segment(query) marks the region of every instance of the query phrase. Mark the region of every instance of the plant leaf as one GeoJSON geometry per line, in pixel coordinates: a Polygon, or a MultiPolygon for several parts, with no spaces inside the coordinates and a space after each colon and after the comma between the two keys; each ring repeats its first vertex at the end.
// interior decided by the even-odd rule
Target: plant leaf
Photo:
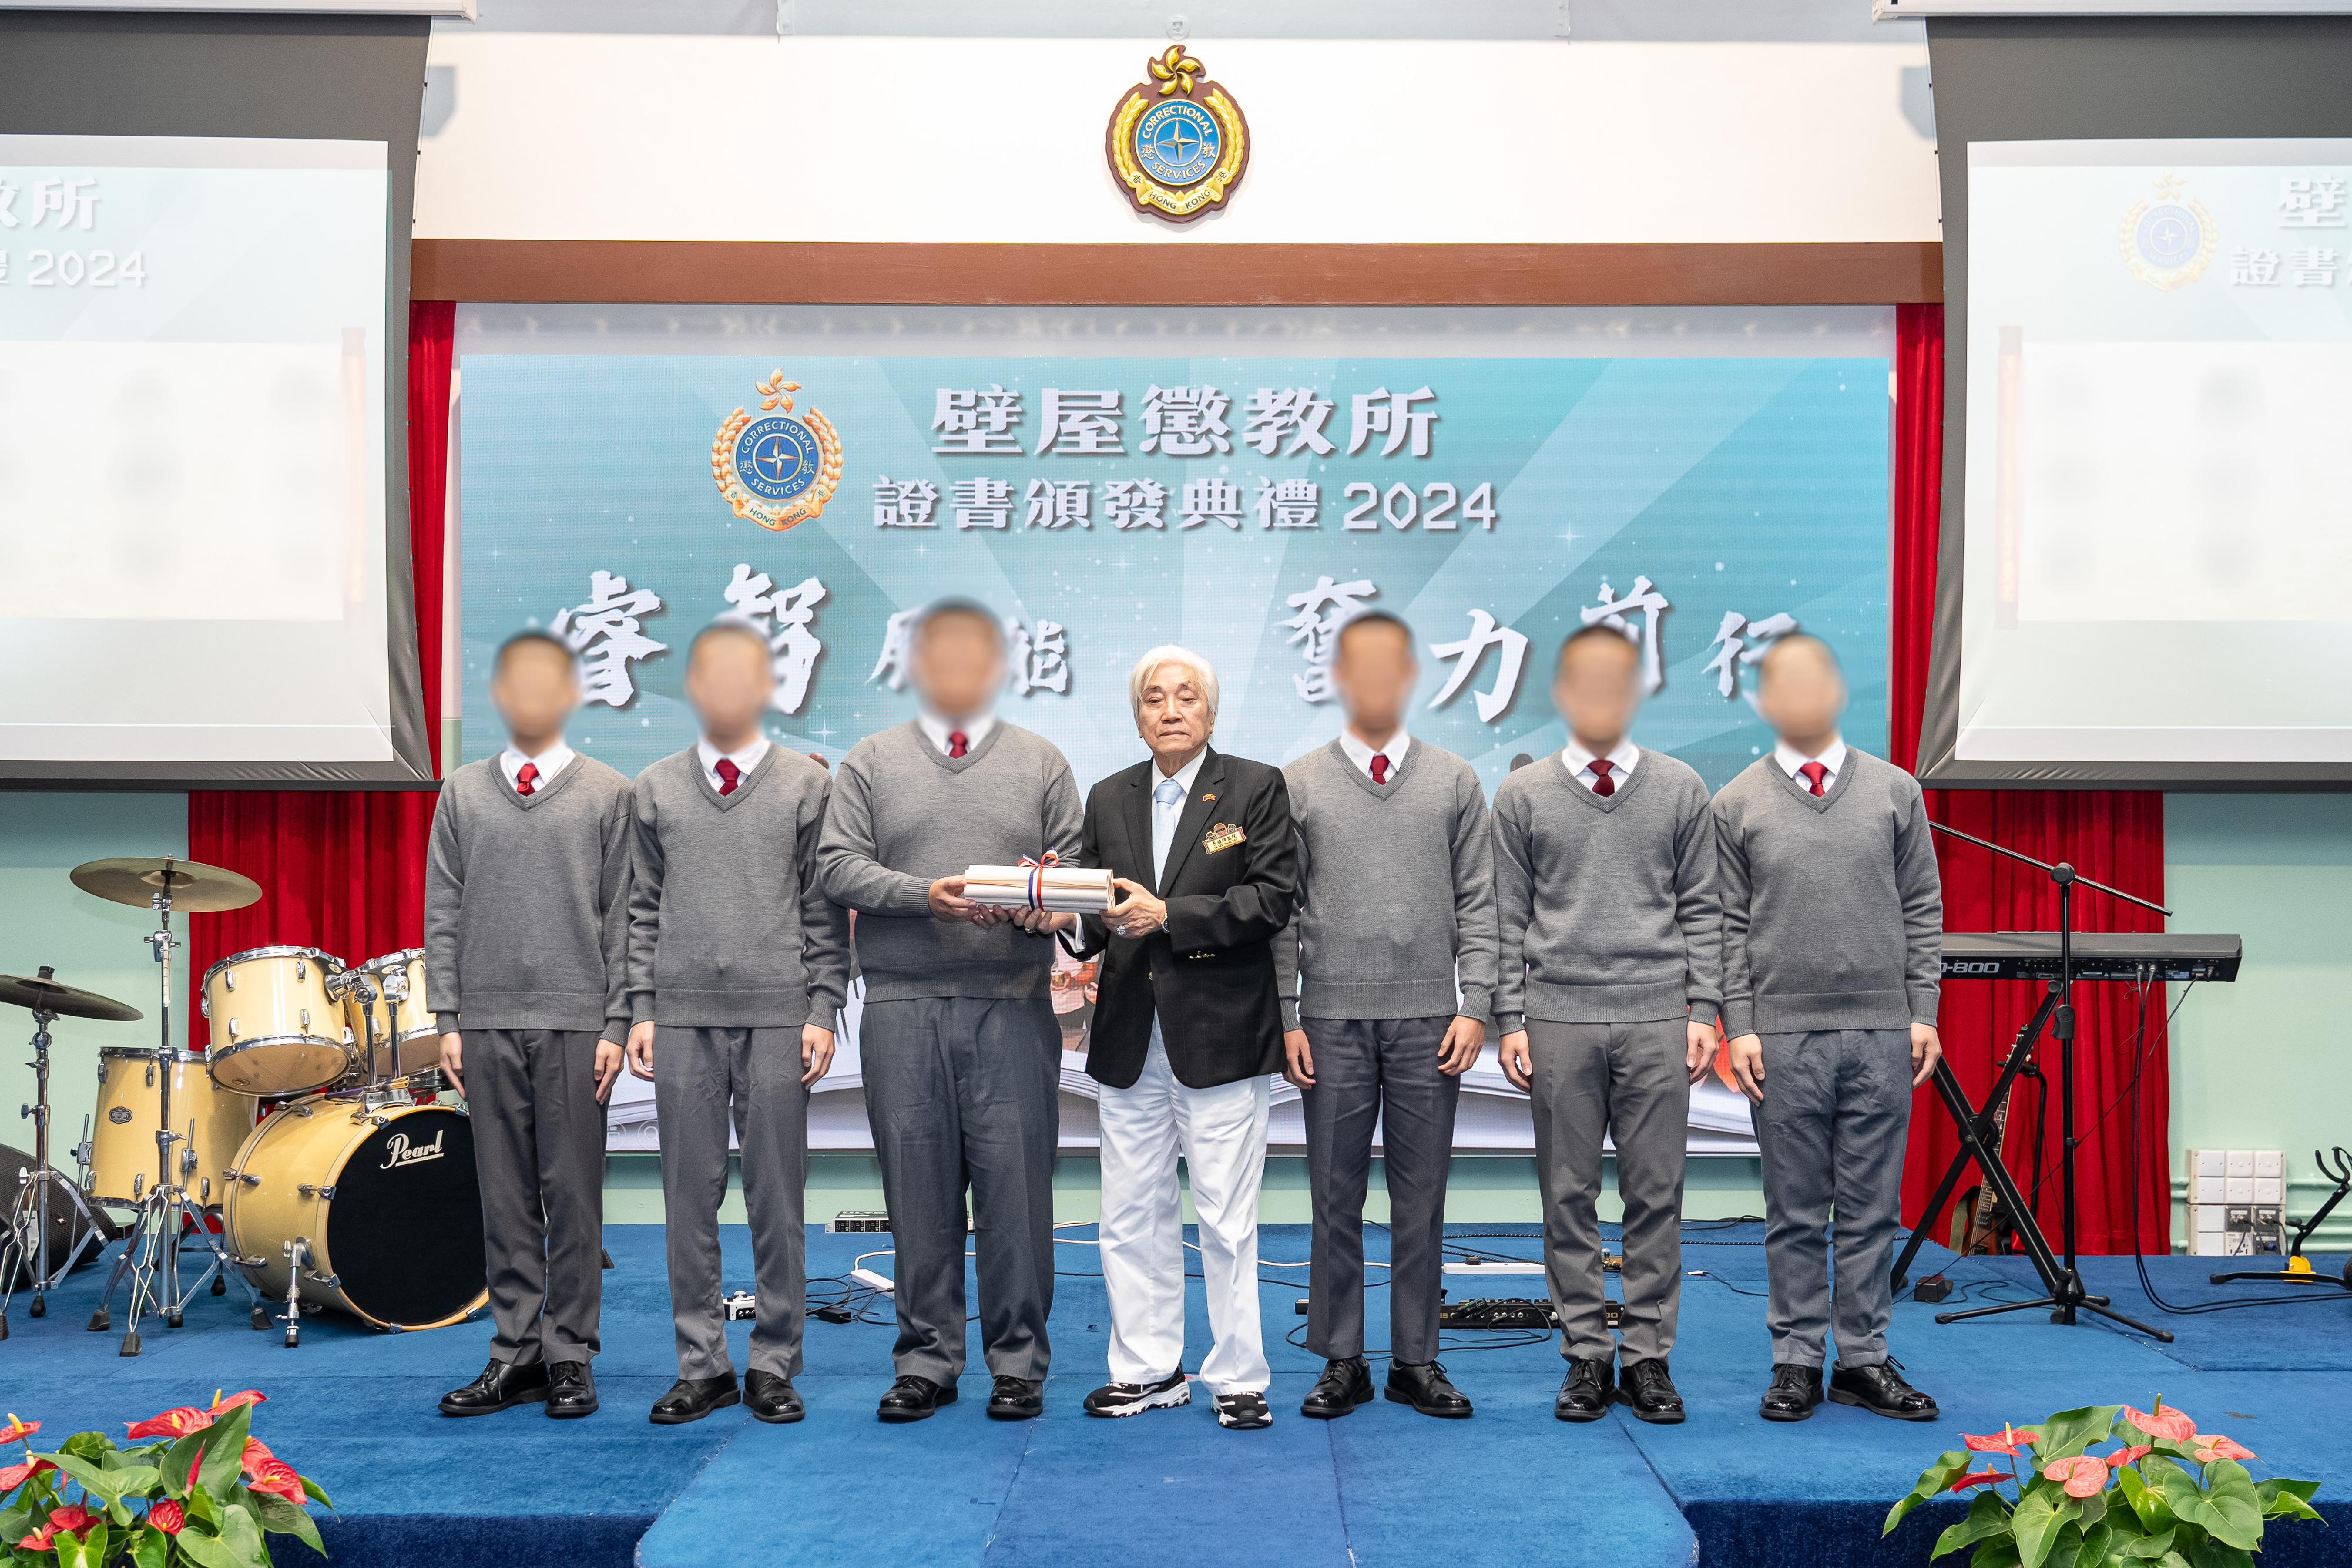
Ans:
{"type": "Polygon", "coordinates": [[[2084,1553],[2085,1537],[2076,1523],[2070,1522],[2060,1530],[2053,1539],[2049,1556],[2045,1560],[2044,1568],[2086,1568],[2096,1562],[2084,1553]]]}
{"type": "Polygon", "coordinates": [[[2021,1568],[2042,1568],[2063,1526],[2080,1517],[2081,1503],[2066,1496],[2057,1484],[2037,1480],[2027,1488],[2011,1517],[2021,1568]]]}
{"type": "Polygon", "coordinates": [[[232,1501],[225,1505],[220,1540],[243,1568],[269,1568],[270,1559],[261,1529],[249,1511],[239,1502],[232,1501]]]}
{"type": "MultiPolygon", "coordinates": [[[[1964,1449],[1943,1453],[1936,1462],[1923,1471],[1910,1492],[1897,1501],[1889,1511],[1882,1529],[1882,1536],[1891,1533],[1906,1515],[1922,1502],[1943,1493],[1952,1481],[1966,1471],[1970,1457],[1964,1449]]],[[[313,1490],[306,1479],[306,1490],[313,1490]]]]}
{"type": "Polygon", "coordinates": [[[193,1476],[203,1453],[203,1433],[199,1431],[185,1436],[173,1442],[166,1450],[160,1469],[163,1484],[168,1494],[175,1499],[185,1499],[194,1484],[193,1476]]]}
{"type": "MultiPolygon", "coordinates": [[[[2319,1482],[2273,1479],[2256,1482],[2256,1492],[2265,1518],[2297,1518],[2325,1521],[2307,1500],[2316,1492],[2319,1482]]],[[[5,1531],[0,1531],[0,1538],[5,1538],[5,1531]]]]}
{"type": "Polygon", "coordinates": [[[117,1451],[115,1443],[102,1432],[90,1431],[78,1434],[66,1439],[58,1448],[62,1451],[102,1466],[107,1462],[106,1456],[117,1451]]]}
{"type": "Polygon", "coordinates": [[[324,1547],[314,1522],[303,1508],[277,1496],[247,1490],[243,1501],[251,1509],[263,1531],[294,1536],[323,1556],[324,1547]]]}
{"type": "Polygon", "coordinates": [[[91,1460],[61,1451],[36,1458],[46,1458],[81,1485],[93,1500],[101,1504],[110,1504],[118,1499],[125,1489],[121,1478],[128,1472],[110,1471],[91,1460]]]}
{"type": "Polygon", "coordinates": [[[2193,1568],[2253,1568],[2253,1559],[2246,1551],[2217,1542],[2210,1542],[2197,1551],[2192,1560],[2193,1568]]]}
{"type": "Polygon", "coordinates": [[[2001,1537],[1989,1540],[1979,1544],[1971,1557],[1969,1568],[2019,1568],[2020,1559],[2014,1538],[2001,1537]]]}
{"type": "Polygon", "coordinates": [[[201,1432],[204,1457],[200,1473],[201,1484],[215,1497],[225,1498],[241,1476],[243,1455],[249,1429],[251,1406],[238,1406],[201,1432]]]}
{"type": "Polygon", "coordinates": [[[2122,1542],[2116,1554],[2125,1560],[2140,1561],[2160,1559],[2171,1553],[2176,1531],[2171,1527],[2159,1533],[2122,1542]]]}
{"type": "Polygon", "coordinates": [[[151,1526],[141,1530],[129,1544],[128,1549],[134,1568],[165,1568],[169,1549],[169,1538],[161,1531],[151,1526]]]}
{"type": "Polygon", "coordinates": [[[2263,1508],[2251,1479],[2242,1465],[2221,1459],[2208,1467],[2206,1486],[2199,1490],[2184,1470],[2180,1476],[2191,1484],[2185,1491],[2176,1484],[2167,1488],[2167,1500],[2180,1519],[2201,1528],[2216,1542],[2245,1552],[2259,1549],[2263,1532],[2263,1508]]]}
{"type": "Polygon", "coordinates": [[[192,1523],[183,1529],[175,1540],[179,1552],[201,1568],[244,1568],[234,1553],[217,1536],[192,1523]]]}
{"type": "Polygon", "coordinates": [[[2040,1435],[2033,1445],[2038,1470],[2055,1459],[2081,1455],[2095,1444],[2113,1436],[2122,1405],[2081,1407],[2058,1413],[2038,1426],[2040,1435]]]}
{"type": "Polygon", "coordinates": [[[2010,1530],[2010,1511],[2004,1500],[1996,1491],[1979,1490],[1970,1504],[1967,1516],[1943,1531],[1930,1554],[1931,1561],[1988,1539],[2007,1534],[2010,1530]]]}

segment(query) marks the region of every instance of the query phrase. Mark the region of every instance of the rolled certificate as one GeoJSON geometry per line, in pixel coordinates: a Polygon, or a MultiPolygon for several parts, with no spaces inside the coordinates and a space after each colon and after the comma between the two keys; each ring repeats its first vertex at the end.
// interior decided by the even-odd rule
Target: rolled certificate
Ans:
{"type": "Polygon", "coordinates": [[[975,902],[999,906],[1099,915],[1116,902],[1108,869],[1083,869],[1053,865],[972,865],[965,873],[964,896],[975,902]]]}

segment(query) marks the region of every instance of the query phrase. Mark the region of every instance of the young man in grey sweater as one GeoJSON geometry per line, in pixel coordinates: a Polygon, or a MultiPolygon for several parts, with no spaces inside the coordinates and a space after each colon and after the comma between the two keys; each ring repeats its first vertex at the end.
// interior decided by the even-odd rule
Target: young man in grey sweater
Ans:
{"type": "Polygon", "coordinates": [[[468,1102],[481,1198],[493,1337],[490,1359],[478,1380],[442,1397],[444,1415],[474,1416],[542,1399],[551,1417],[585,1417],[599,1405],[589,1364],[599,1349],[604,1104],[620,1068],[626,1021],[624,980],[632,793],[626,778],[566,746],[563,727],[581,698],[572,650],[544,632],[510,637],[496,653],[490,693],[511,737],[500,755],[460,767],[445,781],[436,810],[425,878],[425,994],[437,1012],[443,1072],[468,1102]]]}
{"type": "Polygon", "coordinates": [[[1466,1418],[1473,1409],[1437,1362],[1444,1202],[1460,1080],[1483,1050],[1496,971],[1493,841],[1480,782],[1467,761],[1405,734],[1402,718],[1418,674],[1412,631],[1399,617],[1370,611],[1340,628],[1332,673],[1348,714],[1341,737],[1284,768],[1299,844],[1299,910],[1275,950],[1288,1079],[1302,1091],[1314,1224],[1307,1346],[1328,1364],[1300,1408],[1310,1418],[1344,1416],[1373,1396],[1364,1353],[1363,1216],[1375,1124],[1384,1128],[1384,1173],[1391,1207],[1390,1313],[1391,1354],[1385,1396],[1432,1416],[1466,1418]]]}
{"type": "Polygon", "coordinates": [[[1052,933],[1014,923],[1008,912],[963,898],[965,869],[1053,854],[1075,865],[1083,825],[1080,799],[1067,763],[1055,746],[992,712],[1007,674],[1002,625],[990,611],[966,601],[931,605],[911,634],[911,672],[922,706],[917,719],[866,737],[843,759],[820,853],[825,892],[856,915],[856,952],[866,987],[859,1040],[865,1091],[894,1239],[895,1380],[877,1411],[886,1423],[919,1421],[955,1399],[968,1338],[964,1283],[968,1189],[982,1345],[993,1383],[987,1415],[1012,1421],[1038,1416],[1051,1353],[1045,1324],[1053,1299],[1052,1177],[1057,1140],[1061,1035],[1051,1007],[1052,933]]]}
{"type": "Polygon", "coordinates": [[[1713,1059],[1720,995],[1720,923],[1714,828],[1705,783],[1685,763],[1632,743],[1627,734],[1642,694],[1638,645],[1615,629],[1594,624],[1568,637],[1559,655],[1552,696],[1570,732],[1564,752],[1512,773],[1498,790],[1494,810],[1501,957],[1497,1003],[1505,1075],[1531,1095],[1545,1220],[1548,1285],[1561,1321],[1568,1369],[1553,1411],[1563,1421],[1597,1421],[1615,1399],[1652,1424],[1681,1423],[1685,1407],[1669,1375],[1682,1280],[1680,1233],[1690,1087],[1713,1059]],[[1606,1322],[1597,1207],[1605,1139],[1613,1136],[1623,1218],[1622,1361],[1606,1322]]]}
{"type": "Polygon", "coordinates": [[[1837,731],[1847,692],[1831,650],[1810,635],[1780,639],[1759,664],[1759,707],[1778,736],[1776,747],[1726,786],[1713,803],[1720,843],[1725,920],[1725,1026],[1733,1076],[1750,1100],[1762,1158],[1774,1375],[1759,1408],[1768,1421],[1802,1421],[1822,1400],[1825,1340],[1833,1322],[1839,1354],[1827,1397],[1901,1420],[1936,1420],[1936,1402],[1906,1382],[1885,1346],[1892,1305],[1888,1253],[1900,1229],[1900,1186],[1913,1090],[1941,1055],[1937,1030],[1942,909],[1940,882],[1921,789],[1906,771],[1846,747],[1837,731]],[[1828,1232],[1834,1212],[1834,1296],[1828,1232]]]}
{"type": "Polygon", "coordinates": [[[805,1407],[791,1380],[802,1370],[805,1294],[803,1198],[808,1091],[830,1067],[848,968],[846,916],[823,895],[815,862],[831,783],[822,765],[772,743],[761,728],[774,688],[772,652],[761,635],[741,622],[718,622],[698,633],[689,652],[686,692],[703,727],[698,745],[651,765],[637,780],[629,950],[630,1071],[655,1082],[678,1381],[651,1408],[654,1424],[684,1424],[740,1400],[762,1422],[799,1422],[805,1407]],[[753,1251],[756,1308],[746,1375],[739,1396],[722,1317],[718,1211],[727,1193],[730,1124],[738,1145],[753,1251]]]}

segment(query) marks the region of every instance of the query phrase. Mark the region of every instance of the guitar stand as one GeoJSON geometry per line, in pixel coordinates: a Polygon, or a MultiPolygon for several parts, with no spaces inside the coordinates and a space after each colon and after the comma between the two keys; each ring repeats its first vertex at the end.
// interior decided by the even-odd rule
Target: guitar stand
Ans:
{"type": "Polygon", "coordinates": [[[2347,1263],[2344,1276],[2322,1275],[2314,1270],[2303,1249],[2310,1237],[2352,1191],[2352,1155],[2340,1145],[2333,1149],[2333,1157],[2315,1150],[2315,1160],[2323,1173],[2336,1182],[2336,1189],[2306,1221],[2297,1227],[2288,1250],[2288,1267],[2280,1270],[2238,1270],[2211,1273],[2210,1284],[2254,1281],[2275,1283],[2313,1284],[2352,1289],[2352,1263],[2347,1263]]]}

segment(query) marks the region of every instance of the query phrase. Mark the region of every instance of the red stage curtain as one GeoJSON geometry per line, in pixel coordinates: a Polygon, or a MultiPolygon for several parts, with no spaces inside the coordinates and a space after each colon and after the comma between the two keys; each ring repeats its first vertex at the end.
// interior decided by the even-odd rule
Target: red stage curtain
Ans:
{"type": "MultiPolygon", "coordinates": [[[[1895,760],[1916,767],[1936,594],[1944,401],[1943,310],[1939,305],[1898,306],[1890,666],[1892,751],[1895,760]]],[[[2164,885],[2163,796],[2147,791],[1929,790],[1927,806],[1931,818],[2048,862],[2069,861],[2084,875],[2160,903],[2164,885]]],[[[2076,1098],[2079,1248],[2085,1253],[2125,1252],[2131,1248],[2130,1108],[2125,1095],[2134,1067],[2137,1021],[2129,988],[2104,983],[2077,988],[2076,1098]]],[[[1939,841],[1948,930],[2042,930],[2056,925],[2057,896],[2046,875],[1958,841],[1939,841]]],[[[1959,982],[1944,988],[1940,1035],[1960,1082],[1980,1103],[2009,1047],[2041,999],[2041,988],[2021,983],[1959,982]]],[[[2166,1000],[2160,991],[2149,1002],[2148,1035],[2157,1041],[2140,1078],[2139,1233],[2144,1246],[2161,1252],[2169,1245],[2168,1067],[2160,1029],[2166,1000]]],[[[2049,1076],[2048,1127],[2038,1163],[2030,1161],[2036,1097],[2032,1081],[2021,1081],[2006,1138],[2012,1169],[2030,1192],[2034,1173],[2046,1175],[2036,1208],[2057,1244],[2058,1050],[2048,1035],[2040,1059],[2049,1076]]],[[[1933,1092],[1923,1090],[1916,1103],[1904,1184],[1906,1219],[1916,1221],[1958,1142],[1933,1092]]],[[[2080,891],[2074,910],[2080,931],[2161,930],[2157,915],[2080,891]]]]}
{"type": "MultiPolygon", "coordinates": [[[[189,920],[191,1042],[202,1047],[206,1030],[194,1008],[197,983],[209,965],[231,953],[265,946],[314,946],[352,963],[421,944],[425,847],[436,795],[418,789],[337,789],[293,791],[225,790],[192,792],[189,811],[190,858],[240,872],[261,883],[265,896],[244,910],[189,920]]],[[[445,529],[455,306],[446,300],[412,303],[408,359],[408,394],[411,543],[425,725],[437,771],[439,758],[445,529]]]]}

